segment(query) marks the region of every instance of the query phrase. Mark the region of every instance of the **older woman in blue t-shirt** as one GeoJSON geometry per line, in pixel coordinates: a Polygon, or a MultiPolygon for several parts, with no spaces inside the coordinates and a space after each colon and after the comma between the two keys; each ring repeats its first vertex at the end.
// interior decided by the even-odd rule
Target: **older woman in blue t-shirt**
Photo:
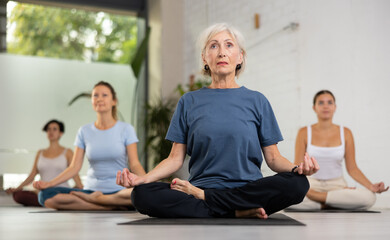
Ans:
{"type": "Polygon", "coordinates": [[[204,74],[211,76],[212,82],[210,86],[186,94],[180,99],[170,125],[166,138],[174,143],[170,155],[145,176],[138,176],[125,169],[118,176],[117,182],[126,187],[135,187],[132,194],[133,205],[142,213],[157,217],[251,217],[266,218],[271,214],[294,204],[301,202],[309,188],[306,176],[315,173],[319,168],[315,160],[306,155],[300,166],[295,166],[280,154],[276,144],[283,139],[270,104],[263,94],[239,86],[236,82],[236,78],[244,70],[246,55],[241,34],[236,30],[226,24],[216,24],[205,30],[202,42],[202,58],[204,65],[204,74]],[[189,170],[190,174],[189,181],[174,179],[171,184],[155,182],[172,174],[182,166],[186,154],[190,155],[189,170]],[[261,171],[262,153],[268,166],[279,174],[263,178],[261,171]]]}
{"type": "Polygon", "coordinates": [[[132,189],[125,188],[116,184],[116,171],[129,167],[133,172],[141,176],[145,174],[145,172],[139,161],[137,151],[137,144],[138,140],[133,127],[129,124],[117,120],[116,111],[117,99],[116,94],[113,88],[109,83],[101,81],[95,85],[92,94],[92,105],[97,114],[97,120],[93,123],[85,125],[80,128],[75,141],[75,151],[72,162],[68,168],[63,171],[60,175],[48,182],[40,181],[34,183],[35,188],[42,190],[39,195],[39,200],[40,204],[50,208],[58,209],[77,210],[108,210],[122,206],[127,206],[131,205],[131,201],[130,196],[132,189]],[[84,184],[84,190],[74,189],[70,188],[52,187],[70,179],[79,172],[82,166],[85,154],[90,164],[87,174],[86,182],[84,184]]]}

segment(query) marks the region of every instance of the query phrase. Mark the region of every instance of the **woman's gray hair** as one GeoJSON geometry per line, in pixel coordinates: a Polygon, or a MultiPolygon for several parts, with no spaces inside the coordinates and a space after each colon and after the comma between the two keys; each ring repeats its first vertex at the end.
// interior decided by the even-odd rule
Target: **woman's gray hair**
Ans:
{"type": "MultiPolygon", "coordinates": [[[[206,47],[208,43],[211,39],[213,37],[217,34],[221,32],[226,31],[232,36],[234,41],[237,43],[240,50],[243,55],[243,60],[241,64],[241,68],[237,69],[236,70],[236,74],[237,78],[238,78],[240,74],[244,71],[246,63],[246,55],[247,57],[246,51],[244,45],[244,38],[242,34],[235,28],[226,23],[218,23],[209,27],[203,31],[199,38],[198,43],[201,49],[201,55],[205,55],[206,47]]],[[[203,68],[202,73],[207,76],[211,76],[211,73],[209,69],[207,70],[203,68]]]]}

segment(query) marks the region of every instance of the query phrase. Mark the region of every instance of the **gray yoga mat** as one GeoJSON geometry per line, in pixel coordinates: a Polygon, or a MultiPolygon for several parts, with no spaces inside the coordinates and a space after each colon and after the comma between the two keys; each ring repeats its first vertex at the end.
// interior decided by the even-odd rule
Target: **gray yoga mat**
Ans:
{"type": "Polygon", "coordinates": [[[295,209],[284,209],[285,212],[296,212],[313,213],[311,212],[320,213],[381,213],[380,211],[366,210],[355,210],[337,209],[332,209],[314,210],[301,210],[295,209]]]}
{"type": "Polygon", "coordinates": [[[306,225],[292,218],[280,213],[271,215],[268,219],[246,218],[148,218],[122,223],[118,223],[118,225],[248,225],[252,226],[265,225],[281,225],[302,226],[306,225]]]}

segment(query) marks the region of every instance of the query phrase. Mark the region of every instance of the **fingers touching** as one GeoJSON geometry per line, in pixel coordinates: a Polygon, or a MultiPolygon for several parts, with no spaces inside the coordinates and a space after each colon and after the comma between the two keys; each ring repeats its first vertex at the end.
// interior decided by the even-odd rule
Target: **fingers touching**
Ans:
{"type": "Polygon", "coordinates": [[[299,166],[297,170],[298,173],[301,174],[307,175],[311,175],[315,173],[319,170],[319,165],[315,158],[308,155],[308,153],[305,153],[304,159],[302,163],[299,166]]]}

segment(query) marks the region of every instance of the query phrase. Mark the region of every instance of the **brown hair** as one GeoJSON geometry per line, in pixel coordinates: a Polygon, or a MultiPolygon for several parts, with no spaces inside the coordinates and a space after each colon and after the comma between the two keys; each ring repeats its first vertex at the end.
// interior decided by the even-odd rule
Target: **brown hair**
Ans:
{"type": "MultiPolygon", "coordinates": [[[[103,81],[101,81],[96,84],[95,84],[94,88],[96,88],[98,86],[104,86],[110,89],[110,91],[112,95],[113,100],[118,104],[118,102],[115,90],[114,89],[111,84],[108,84],[110,83],[103,81]]],[[[117,105],[114,105],[112,108],[112,115],[115,120],[117,120],[118,119],[117,114],[117,105]]]]}
{"type": "Polygon", "coordinates": [[[332,97],[334,101],[335,102],[336,102],[335,98],[332,92],[328,90],[320,90],[320,91],[316,93],[313,99],[313,104],[314,106],[316,102],[318,97],[323,94],[330,94],[332,97]]]}
{"type": "Polygon", "coordinates": [[[51,123],[56,123],[59,127],[60,132],[63,133],[64,133],[65,129],[64,123],[55,119],[51,120],[45,124],[42,130],[46,132],[47,132],[48,128],[51,123]]]}

